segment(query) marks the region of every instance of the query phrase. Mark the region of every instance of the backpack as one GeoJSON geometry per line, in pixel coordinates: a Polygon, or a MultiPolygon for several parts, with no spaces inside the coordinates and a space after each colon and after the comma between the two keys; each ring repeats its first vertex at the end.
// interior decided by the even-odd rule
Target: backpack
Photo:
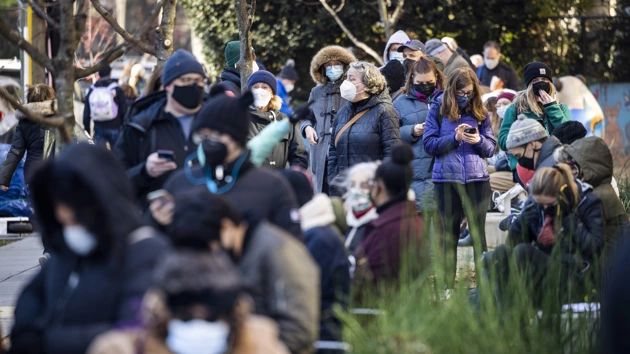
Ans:
{"type": "Polygon", "coordinates": [[[119,86],[115,82],[105,87],[98,87],[92,86],[92,91],[89,97],[89,102],[92,121],[99,122],[113,120],[118,116],[118,105],[115,101],[116,92],[115,89],[119,86]]]}

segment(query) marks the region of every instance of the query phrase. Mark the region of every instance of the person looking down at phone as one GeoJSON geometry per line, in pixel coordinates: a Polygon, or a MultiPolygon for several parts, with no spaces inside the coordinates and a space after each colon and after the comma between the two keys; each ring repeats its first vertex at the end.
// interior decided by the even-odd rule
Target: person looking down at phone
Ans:
{"type": "MultiPolygon", "coordinates": [[[[259,168],[250,162],[250,153],[246,147],[248,132],[251,122],[249,108],[254,102],[254,96],[249,91],[239,98],[230,97],[221,92],[212,97],[199,113],[199,117],[192,129],[192,138],[200,147],[186,158],[186,166],[181,170],[173,174],[165,184],[164,189],[167,194],[166,200],[160,197],[151,203],[151,211],[154,219],[164,227],[171,223],[175,197],[192,188],[206,189],[215,194],[222,194],[233,202],[250,225],[266,220],[282,228],[298,238],[302,236],[297,198],[286,180],[278,173],[266,167],[259,168]],[[194,162],[200,163],[191,168],[194,162]]],[[[296,109],[308,115],[308,109],[296,109]]]]}
{"type": "Polygon", "coordinates": [[[165,63],[162,77],[163,91],[156,92],[135,102],[130,109],[129,118],[116,145],[114,150],[127,169],[127,173],[137,193],[137,197],[142,206],[146,206],[146,194],[159,189],[173,171],[182,168],[185,160],[197,147],[191,136],[192,127],[197,119],[204,100],[204,85],[206,81],[206,75],[202,66],[191,53],[184,50],[178,50],[165,63]]]}
{"type": "Polygon", "coordinates": [[[475,260],[478,260],[482,253],[487,250],[485,235],[485,221],[491,195],[486,159],[494,155],[496,144],[490,119],[484,111],[479,82],[473,70],[469,68],[461,68],[453,71],[447,78],[444,93],[435,99],[428,114],[422,138],[425,151],[435,157],[432,175],[439,212],[443,220],[445,237],[446,281],[447,290],[454,288],[457,253],[457,242],[459,238],[461,221],[466,213],[474,246],[475,260]],[[464,203],[472,202],[472,209],[464,209],[464,203]]]}
{"type": "Polygon", "coordinates": [[[583,301],[585,295],[590,294],[590,290],[584,288],[589,285],[596,285],[599,276],[597,261],[604,248],[604,227],[602,202],[592,191],[589,185],[580,185],[574,178],[569,165],[560,163],[552,167],[545,167],[537,170],[531,183],[531,197],[525,205],[521,213],[512,224],[505,245],[500,246],[487,258],[498,273],[499,285],[505,284],[509,276],[508,261],[513,258],[519,271],[524,272],[526,281],[530,282],[528,289],[539,290],[531,296],[537,301],[542,294],[540,290],[552,265],[558,264],[562,267],[560,285],[567,287],[559,292],[560,296],[573,296],[562,299],[563,303],[583,301]],[[561,261],[552,262],[555,257],[561,257],[561,261]]]}

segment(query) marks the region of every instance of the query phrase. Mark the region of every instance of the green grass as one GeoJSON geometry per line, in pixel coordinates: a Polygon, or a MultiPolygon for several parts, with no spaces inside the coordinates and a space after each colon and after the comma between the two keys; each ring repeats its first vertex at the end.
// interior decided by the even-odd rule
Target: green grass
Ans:
{"type": "Polygon", "coordinates": [[[619,192],[619,197],[627,213],[630,213],[630,180],[629,178],[624,176],[618,179],[617,180],[619,192]]]}
{"type": "Polygon", "coordinates": [[[7,245],[16,241],[12,240],[0,240],[0,247],[7,245]]]}

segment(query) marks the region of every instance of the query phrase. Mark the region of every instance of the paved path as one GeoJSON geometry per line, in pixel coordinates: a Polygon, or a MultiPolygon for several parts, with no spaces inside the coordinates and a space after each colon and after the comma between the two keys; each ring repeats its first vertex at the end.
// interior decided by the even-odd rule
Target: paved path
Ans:
{"type": "Polygon", "coordinates": [[[13,307],[22,289],[27,283],[40,269],[38,258],[42,255],[43,249],[39,237],[26,237],[28,238],[0,247],[0,325],[3,337],[8,335],[13,321],[13,307]]]}

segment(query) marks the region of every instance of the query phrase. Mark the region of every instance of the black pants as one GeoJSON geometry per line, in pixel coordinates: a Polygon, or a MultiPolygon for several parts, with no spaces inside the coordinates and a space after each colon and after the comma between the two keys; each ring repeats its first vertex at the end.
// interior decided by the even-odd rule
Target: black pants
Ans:
{"type": "Polygon", "coordinates": [[[468,220],[469,228],[473,242],[475,262],[479,260],[483,252],[487,251],[485,228],[486,215],[491,197],[491,190],[489,182],[472,182],[464,185],[455,183],[435,183],[435,191],[439,212],[442,218],[444,234],[444,248],[446,280],[445,280],[447,288],[452,289],[454,285],[456,273],[457,251],[461,222],[465,214],[468,220]],[[473,215],[465,212],[464,201],[470,201],[473,215]]]}

